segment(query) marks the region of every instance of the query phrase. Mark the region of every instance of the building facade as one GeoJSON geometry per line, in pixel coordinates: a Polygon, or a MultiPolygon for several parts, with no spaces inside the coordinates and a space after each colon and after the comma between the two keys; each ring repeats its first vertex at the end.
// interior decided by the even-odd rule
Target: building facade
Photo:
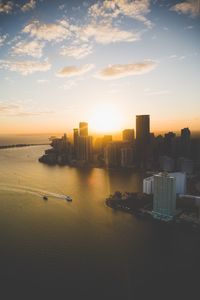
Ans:
{"type": "Polygon", "coordinates": [[[172,219],[175,214],[176,210],[176,178],[169,175],[170,174],[164,173],[159,173],[161,174],[154,175],[154,189],[153,206],[153,210],[152,212],[154,217],[157,218],[162,219],[167,221],[172,219]]]}

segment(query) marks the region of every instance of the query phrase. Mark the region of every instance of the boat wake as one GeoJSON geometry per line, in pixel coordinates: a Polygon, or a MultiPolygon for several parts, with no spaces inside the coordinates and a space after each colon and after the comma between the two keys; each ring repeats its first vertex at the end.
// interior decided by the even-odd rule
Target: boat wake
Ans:
{"type": "Polygon", "coordinates": [[[43,197],[45,195],[48,197],[54,197],[52,198],[62,199],[66,200],[66,195],[56,193],[48,191],[41,189],[29,187],[30,186],[16,185],[4,184],[0,183],[0,190],[9,191],[17,192],[22,193],[27,193],[35,195],[39,197],[43,197]]]}

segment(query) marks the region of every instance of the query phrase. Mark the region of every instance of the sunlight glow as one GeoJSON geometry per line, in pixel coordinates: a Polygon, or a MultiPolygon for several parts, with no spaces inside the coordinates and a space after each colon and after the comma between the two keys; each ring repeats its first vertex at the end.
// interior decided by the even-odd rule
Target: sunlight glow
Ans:
{"type": "Polygon", "coordinates": [[[122,117],[119,110],[117,108],[114,104],[110,104],[104,103],[106,104],[100,104],[95,107],[91,113],[91,117],[89,121],[90,127],[92,131],[99,133],[107,133],[121,130],[123,126],[122,117]]]}

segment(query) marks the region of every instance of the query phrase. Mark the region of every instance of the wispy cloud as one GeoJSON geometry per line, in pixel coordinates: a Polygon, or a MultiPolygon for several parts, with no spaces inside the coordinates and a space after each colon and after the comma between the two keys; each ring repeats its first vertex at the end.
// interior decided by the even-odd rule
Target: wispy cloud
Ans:
{"type": "Polygon", "coordinates": [[[170,94],[170,91],[168,90],[157,90],[145,89],[144,93],[145,93],[146,96],[159,96],[163,95],[170,94]]]}
{"type": "Polygon", "coordinates": [[[13,1],[7,1],[5,2],[1,2],[0,5],[0,13],[4,13],[8,14],[11,13],[12,9],[13,10],[14,5],[13,1]]]}
{"type": "Polygon", "coordinates": [[[112,79],[116,79],[125,77],[133,75],[137,75],[147,73],[151,71],[157,66],[157,62],[150,60],[145,60],[147,61],[137,63],[129,64],[122,64],[110,65],[104,69],[99,72],[96,76],[98,78],[107,80],[112,79]]]}
{"type": "Polygon", "coordinates": [[[186,1],[179,3],[176,4],[171,7],[170,10],[175,11],[178,13],[187,14],[188,14],[194,17],[200,14],[200,1],[198,0],[190,0],[186,1]]]}
{"type": "Polygon", "coordinates": [[[126,0],[111,0],[113,1],[103,0],[105,1],[100,1],[92,5],[89,9],[89,14],[94,18],[108,18],[112,19],[116,18],[120,16],[126,16],[137,20],[143,22],[146,26],[151,27],[151,21],[146,18],[146,16],[150,11],[150,0],[139,0],[134,1],[126,0]]]}
{"type": "Polygon", "coordinates": [[[21,6],[21,10],[24,12],[28,11],[35,8],[36,4],[36,0],[29,0],[28,2],[21,6]]]}
{"type": "Polygon", "coordinates": [[[37,20],[35,20],[30,23],[24,27],[23,32],[26,33],[30,34],[31,37],[35,37],[39,39],[39,40],[56,41],[61,41],[63,40],[70,35],[70,26],[68,22],[63,20],[55,23],[48,23],[46,24],[41,22],[37,20]]]}
{"type": "Polygon", "coordinates": [[[50,81],[46,79],[39,79],[38,78],[37,83],[41,84],[48,83],[50,81]]]}
{"type": "Polygon", "coordinates": [[[44,43],[43,43],[39,41],[35,40],[30,42],[22,41],[18,42],[15,46],[12,47],[12,54],[19,55],[26,55],[39,58],[42,56],[42,51],[44,47],[44,43]]]}
{"type": "Polygon", "coordinates": [[[58,71],[56,75],[59,77],[68,77],[79,76],[84,74],[88,72],[94,68],[94,65],[92,64],[87,64],[79,67],[75,66],[69,66],[65,67],[58,71]]]}
{"type": "Polygon", "coordinates": [[[96,24],[98,23],[92,23],[85,26],[81,29],[80,34],[81,39],[86,40],[86,41],[92,38],[97,42],[103,44],[113,43],[118,42],[130,42],[134,41],[139,40],[140,37],[138,33],[134,33],[130,31],[122,30],[118,28],[113,26],[111,23],[107,22],[108,23],[102,23],[96,24]]]}
{"type": "Polygon", "coordinates": [[[60,54],[64,56],[67,56],[72,57],[76,59],[80,59],[85,57],[92,53],[92,46],[87,44],[78,44],[80,45],[63,46],[61,49],[60,54]]]}
{"type": "Polygon", "coordinates": [[[0,35],[0,47],[3,45],[6,40],[8,36],[7,34],[3,34],[5,35],[0,35]]]}
{"type": "Polygon", "coordinates": [[[21,104],[15,103],[0,103],[0,115],[13,116],[20,116],[18,117],[25,116],[37,116],[47,114],[51,114],[54,112],[50,111],[34,111],[26,110],[21,104]]]}
{"type": "Polygon", "coordinates": [[[0,69],[3,69],[17,72],[23,75],[26,75],[31,74],[38,71],[42,72],[50,70],[51,66],[51,64],[50,63],[46,61],[42,62],[36,61],[16,61],[4,60],[0,60],[0,69]]]}

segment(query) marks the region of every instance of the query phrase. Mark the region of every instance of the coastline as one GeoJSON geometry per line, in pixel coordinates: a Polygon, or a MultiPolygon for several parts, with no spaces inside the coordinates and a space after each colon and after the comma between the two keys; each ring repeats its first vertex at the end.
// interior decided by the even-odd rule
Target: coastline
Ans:
{"type": "MultiPolygon", "coordinates": [[[[152,209],[148,209],[144,206],[142,205],[139,207],[130,207],[130,206],[126,199],[124,200],[120,199],[116,199],[115,194],[114,195],[110,195],[110,197],[106,198],[105,202],[106,206],[115,210],[131,214],[138,218],[151,221],[152,222],[161,224],[165,224],[168,226],[172,226],[181,230],[187,230],[199,233],[200,231],[200,222],[196,222],[187,220],[184,220],[180,215],[182,214],[177,214],[172,220],[168,221],[164,221],[160,219],[156,218],[153,217],[152,213],[152,209]]],[[[141,198],[141,194],[137,193],[133,193],[131,194],[135,196],[135,200],[140,200],[137,198],[138,194],[141,198]]],[[[131,201],[135,201],[133,197],[131,201]]]]}

